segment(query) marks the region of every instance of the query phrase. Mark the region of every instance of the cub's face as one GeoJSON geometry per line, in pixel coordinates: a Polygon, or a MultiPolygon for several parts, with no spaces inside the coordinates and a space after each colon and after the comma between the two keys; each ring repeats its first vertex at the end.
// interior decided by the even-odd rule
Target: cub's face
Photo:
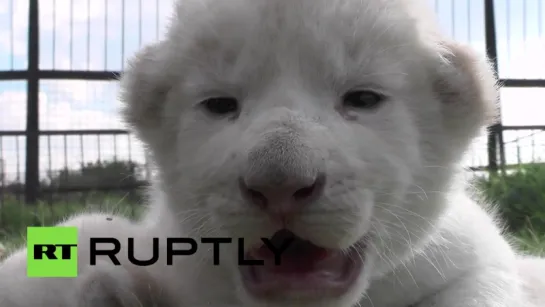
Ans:
{"type": "Polygon", "coordinates": [[[341,1],[307,0],[285,1],[281,0],[181,1],[165,40],[144,48],[133,60],[123,79],[124,116],[151,150],[160,170],[160,178],[172,210],[179,215],[180,228],[197,237],[220,237],[245,238],[244,259],[265,260],[265,266],[239,266],[237,260],[237,247],[228,248],[223,264],[232,269],[232,282],[245,303],[285,306],[350,306],[361,297],[370,279],[385,273],[406,254],[410,247],[425,239],[444,206],[444,190],[463,152],[491,113],[495,96],[494,80],[486,66],[463,47],[442,41],[437,35],[426,37],[421,22],[410,17],[412,13],[404,0],[347,0],[341,1]],[[288,244],[279,265],[274,265],[274,255],[265,248],[260,238],[269,238],[276,247],[288,244]]]}

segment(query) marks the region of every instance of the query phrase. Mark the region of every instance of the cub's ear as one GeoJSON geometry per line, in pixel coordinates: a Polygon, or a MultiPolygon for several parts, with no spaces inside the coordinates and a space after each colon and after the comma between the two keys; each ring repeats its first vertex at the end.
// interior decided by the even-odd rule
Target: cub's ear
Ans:
{"type": "Polygon", "coordinates": [[[168,68],[169,64],[167,56],[168,48],[163,41],[143,47],[139,52],[138,52],[128,61],[126,69],[122,75],[120,82],[120,101],[122,102],[121,115],[127,124],[136,130],[137,134],[147,142],[150,135],[160,127],[162,122],[164,105],[168,93],[172,86],[172,79],[167,73],[172,70],[168,68]]]}
{"type": "Polygon", "coordinates": [[[498,90],[497,81],[491,65],[484,56],[478,54],[468,46],[453,42],[447,42],[442,44],[432,75],[433,88],[441,103],[441,112],[443,127],[448,136],[453,143],[465,148],[475,137],[479,135],[483,128],[496,122],[498,112],[498,90]]]}

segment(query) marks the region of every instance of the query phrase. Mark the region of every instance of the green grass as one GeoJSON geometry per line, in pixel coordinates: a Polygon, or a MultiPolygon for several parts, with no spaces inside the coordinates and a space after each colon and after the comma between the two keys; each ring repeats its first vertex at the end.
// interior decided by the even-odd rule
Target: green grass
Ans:
{"type": "Polygon", "coordinates": [[[540,256],[545,257],[545,234],[536,232],[535,230],[530,227],[521,230],[518,234],[512,235],[513,241],[521,251],[527,254],[540,256]]]}
{"type": "Polygon", "coordinates": [[[477,178],[475,182],[477,189],[483,193],[487,201],[496,205],[510,230],[515,233],[524,232],[530,227],[534,232],[545,234],[545,164],[537,164],[527,165],[511,171],[504,175],[477,178]]]}
{"type": "Polygon", "coordinates": [[[0,242],[5,248],[9,252],[25,243],[26,227],[31,226],[48,226],[56,224],[73,215],[83,212],[109,212],[135,219],[140,216],[144,208],[142,205],[132,204],[121,197],[112,197],[104,196],[95,202],[85,205],[76,201],[62,201],[56,202],[52,205],[44,203],[39,203],[34,206],[25,205],[13,199],[5,199],[0,206],[0,242]]]}

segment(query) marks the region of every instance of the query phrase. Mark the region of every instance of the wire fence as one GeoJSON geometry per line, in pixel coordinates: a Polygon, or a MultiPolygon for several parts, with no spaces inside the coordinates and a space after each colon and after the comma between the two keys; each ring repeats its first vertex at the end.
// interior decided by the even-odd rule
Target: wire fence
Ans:
{"type": "MultiPolygon", "coordinates": [[[[147,185],[152,172],[142,144],[124,129],[116,115],[118,78],[124,67],[126,59],[143,45],[160,38],[172,5],[172,0],[0,0],[0,204],[15,201],[31,205],[41,201],[52,204],[62,201],[97,202],[106,195],[122,195],[139,200],[138,188],[147,185]]],[[[456,39],[467,42],[490,57],[503,85],[501,90],[502,122],[488,129],[488,133],[476,141],[466,159],[468,169],[474,171],[495,171],[521,164],[541,161],[545,156],[545,63],[542,56],[545,52],[545,26],[542,21],[545,14],[545,0],[430,0],[445,28],[456,39]]]]}

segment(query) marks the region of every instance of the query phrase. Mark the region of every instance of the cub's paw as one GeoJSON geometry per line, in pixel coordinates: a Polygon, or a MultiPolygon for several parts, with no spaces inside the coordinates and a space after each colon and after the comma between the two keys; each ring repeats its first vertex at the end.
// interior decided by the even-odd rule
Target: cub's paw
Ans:
{"type": "Polygon", "coordinates": [[[159,290],[158,284],[146,271],[141,268],[126,268],[103,262],[99,262],[96,266],[88,267],[82,275],[77,278],[76,293],[78,307],[94,307],[98,306],[105,307],[169,307],[165,302],[165,298],[159,290]]]}

